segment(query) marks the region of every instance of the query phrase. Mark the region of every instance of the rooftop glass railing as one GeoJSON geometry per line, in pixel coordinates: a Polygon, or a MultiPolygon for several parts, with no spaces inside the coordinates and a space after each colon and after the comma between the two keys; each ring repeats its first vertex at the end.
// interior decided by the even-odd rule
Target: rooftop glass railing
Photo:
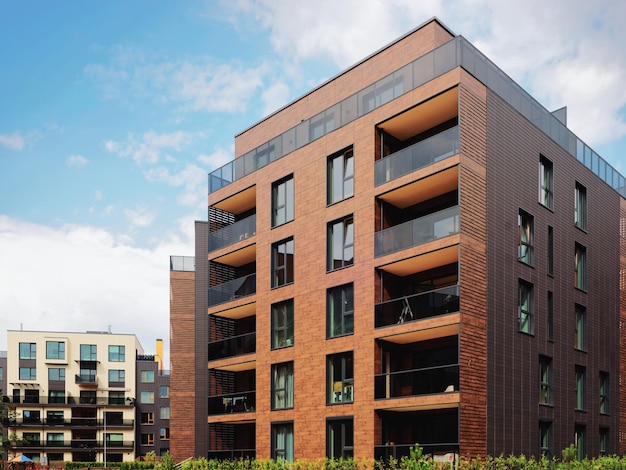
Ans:
{"type": "Polygon", "coordinates": [[[249,238],[256,234],[256,215],[251,215],[251,216],[224,227],[214,232],[209,233],[209,243],[208,247],[210,252],[249,238]]]}
{"type": "Polygon", "coordinates": [[[195,271],[195,257],[181,256],[170,256],[170,271],[186,271],[191,272],[195,271]]]}
{"type": "Polygon", "coordinates": [[[227,302],[243,297],[255,294],[256,292],[256,273],[248,275],[208,288],[208,305],[212,306],[227,302]]]}
{"type": "Polygon", "coordinates": [[[626,179],[565,126],[560,120],[547,110],[462,36],[458,36],[338,103],[279,135],[271,140],[208,174],[209,194],[245,176],[368,113],[394,99],[459,66],[463,68],[506,101],[622,196],[626,198],[626,179]]]}

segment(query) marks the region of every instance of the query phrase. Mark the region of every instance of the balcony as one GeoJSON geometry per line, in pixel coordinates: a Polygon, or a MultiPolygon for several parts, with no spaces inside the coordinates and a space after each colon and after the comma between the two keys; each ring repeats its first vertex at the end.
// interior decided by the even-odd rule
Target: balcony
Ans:
{"type": "MultiPolygon", "coordinates": [[[[410,451],[414,448],[415,444],[388,444],[386,445],[379,445],[374,447],[374,459],[378,461],[382,460],[387,461],[392,458],[398,460],[404,457],[410,458],[410,451]]],[[[432,456],[433,460],[437,461],[439,455],[439,461],[444,462],[448,462],[443,458],[449,454],[459,454],[459,442],[428,444],[424,445],[420,442],[420,446],[423,450],[423,455],[428,455],[432,456]]]]}
{"type": "Polygon", "coordinates": [[[228,461],[243,460],[254,459],[256,455],[256,452],[254,448],[249,449],[244,449],[222,450],[209,450],[207,456],[208,459],[223,460],[228,461]]]}
{"type": "Polygon", "coordinates": [[[460,147],[459,126],[457,125],[433,136],[420,141],[408,147],[391,154],[375,162],[375,185],[377,186],[400,177],[448,157],[458,153],[460,147]]]}
{"type": "Polygon", "coordinates": [[[209,396],[208,401],[208,415],[217,415],[231,413],[241,413],[252,412],[255,410],[256,398],[256,393],[253,389],[249,391],[246,391],[214,396],[209,396]]]}
{"type": "Polygon", "coordinates": [[[256,351],[256,332],[248,333],[234,336],[221,340],[210,342],[208,345],[208,356],[209,360],[221,359],[224,358],[253,353],[256,351]]]}
{"type": "Polygon", "coordinates": [[[210,287],[208,291],[208,303],[209,307],[241,298],[256,294],[256,273],[241,277],[210,287]]]}
{"type": "Polygon", "coordinates": [[[375,399],[385,399],[414,396],[457,391],[459,390],[459,364],[451,365],[439,366],[380,374],[375,376],[375,399]]]}
{"type": "Polygon", "coordinates": [[[97,386],[97,377],[94,372],[93,376],[92,374],[85,374],[75,375],[75,384],[79,385],[88,386],[97,386]]]}
{"type": "Polygon", "coordinates": [[[391,227],[375,233],[375,257],[379,257],[402,250],[459,233],[459,206],[455,206],[391,227]]]}
{"type": "Polygon", "coordinates": [[[379,328],[391,325],[404,323],[447,314],[459,311],[460,299],[460,286],[456,285],[394,299],[380,303],[375,305],[375,328],[379,328]]]}
{"type": "Polygon", "coordinates": [[[256,213],[243,219],[233,223],[213,232],[209,233],[209,243],[208,247],[210,253],[211,252],[230,245],[250,238],[256,234],[256,213]]]}

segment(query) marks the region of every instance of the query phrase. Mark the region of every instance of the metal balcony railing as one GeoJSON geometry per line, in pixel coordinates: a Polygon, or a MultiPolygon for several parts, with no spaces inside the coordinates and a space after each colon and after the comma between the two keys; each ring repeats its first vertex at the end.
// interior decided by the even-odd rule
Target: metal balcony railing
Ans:
{"type": "Polygon", "coordinates": [[[212,306],[227,302],[243,297],[255,294],[256,292],[256,272],[224,283],[213,286],[208,289],[208,305],[212,306]]]}
{"type": "Polygon", "coordinates": [[[246,218],[224,227],[222,229],[209,233],[208,251],[211,252],[224,247],[249,238],[256,234],[256,215],[254,214],[246,218]]]}
{"type": "Polygon", "coordinates": [[[256,350],[256,332],[252,332],[208,343],[208,359],[213,360],[245,354],[254,353],[256,350]]]}
{"type": "Polygon", "coordinates": [[[240,413],[251,412],[255,411],[256,393],[253,389],[252,391],[247,391],[221,395],[209,396],[208,401],[208,415],[214,415],[230,413],[240,413]]]}
{"type": "Polygon", "coordinates": [[[416,246],[425,243],[459,233],[459,206],[454,206],[449,208],[391,227],[375,233],[375,256],[378,257],[416,246]]]}
{"type": "Polygon", "coordinates": [[[207,459],[224,460],[229,460],[231,461],[245,459],[254,459],[256,454],[255,449],[253,448],[251,449],[244,449],[222,450],[209,450],[207,455],[207,459]]]}
{"type": "Polygon", "coordinates": [[[375,399],[384,399],[415,396],[430,394],[453,392],[459,390],[459,364],[438,366],[379,374],[375,376],[375,399]]]}
{"type": "MultiPolygon", "coordinates": [[[[404,457],[410,457],[410,451],[416,444],[388,444],[374,446],[374,459],[378,461],[382,460],[386,461],[392,458],[398,460],[404,457]]],[[[424,455],[432,454],[430,455],[458,454],[460,446],[459,442],[445,443],[423,444],[420,441],[419,445],[422,447],[424,455]]]]}
{"type": "Polygon", "coordinates": [[[375,185],[377,186],[424,167],[455,154],[459,152],[460,145],[459,130],[458,125],[419,142],[376,161],[375,166],[375,185]]]}

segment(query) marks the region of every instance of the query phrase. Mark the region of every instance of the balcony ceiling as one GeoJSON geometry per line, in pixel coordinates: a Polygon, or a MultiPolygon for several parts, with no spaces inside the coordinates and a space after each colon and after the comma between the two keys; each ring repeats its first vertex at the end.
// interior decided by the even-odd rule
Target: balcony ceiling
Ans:
{"type": "Polygon", "coordinates": [[[247,211],[255,207],[256,207],[256,186],[253,186],[242,191],[212,205],[213,207],[235,214],[239,214],[247,211]]]}
{"type": "Polygon", "coordinates": [[[256,244],[252,244],[236,251],[227,253],[223,255],[216,258],[213,258],[209,261],[212,261],[231,266],[235,267],[239,267],[245,265],[254,261],[256,257],[256,244]]]}
{"type": "Polygon", "coordinates": [[[458,188],[458,166],[454,166],[447,169],[418,180],[377,197],[401,209],[411,206],[418,203],[447,193],[458,188]]]}
{"type": "Polygon", "coordinates": [[[238,372],[250,370],[254,370],[256,367],[256,361],[252,360],[253,361],[242,362],[233,364],[229,364],[221,366],[216,367],[212,367],[212,369],[226,371],[234,372],[238,372]]]}
{"type": "Polygon", "coordinates": [[[458,88],[455,87],[421,104],[378,125],[378,127],[402,141],[419,134],[451,119],[458,115],[458,88]]]}
{"type": "Polygon", "coordinates": [[[256,311],[256,303],[252,302],[222,311],[212,313],[213,316],[227,318],[235,320],[248,317],[255,315],[256,311]]]}
{"type": "MultiPolygon", "coordinates": [[[[459,323],[453,323],[445,325],[431,328],[415,330],[378,338],[390,343],[401,344],[409,344],[434,339],[451,336],[455,336],[459,334],[459,323]]],[[[402,328],[419,328],[421,322],[409,322],[402,325],[402,328]]],[[[454,319],[458,321],[458,315],[455,313],[454,319]]],[[[440,318],[439,321],[444,320],[440,318]]]]}
{"type": "MultiPolygon", "coordinates": [[[[403,277],[407,275],[429,270],[441,266],[453,263],[458,261],[458,245],[453,245],[438,250],[426,252],[426,253],[397,261],[379,267],[385,271],[403,277]]],[[[427,247],[427,244],[423,246],[427,247]]]]}
{"type": "Polygon", "coordinates": [[[426,411],[426,410],[458,408],[460,401],[460,394],[457,392],[449,393],[443,393],[430,395],[426,400],[426,396],[422,399],[411,399],[411,398],[403,400],[408,402],[417,401],[415,404],[398,405],[399,399],[394,399],[392,403],[396,406],[392,406],[389,400],[385,400],[384,403],[390,405],[390,406],[379,406],[379,403],[376,404],[376,410],[381,410],[397,412],[426,411]]]}

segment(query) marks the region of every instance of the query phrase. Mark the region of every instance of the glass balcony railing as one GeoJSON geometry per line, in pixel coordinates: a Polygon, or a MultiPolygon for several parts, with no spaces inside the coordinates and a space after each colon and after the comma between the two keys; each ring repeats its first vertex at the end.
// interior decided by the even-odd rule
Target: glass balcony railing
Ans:
{"type": "Polygon", "coordinates": [[[254,459],[256,454],[254,449],[234,449],[232,450],[209,450],[207,456],[208,459],[222,460],[226,460],[230,461],[248,459],[254,459]]]}
{"type": "Polygon", "coordinates": [[[86,374],[78,375],[79,374],[75,375],[75,383],[78,384],[86,384],[93,385],[97,384],[97,376],[95,375],[90,375],[86,374]]]}
{"type": "Polygon", "coordinates": [[[440,133],[390,155],[376,162],[375,167],[375,185],[377,186],[424,167],[455,154],[459,152],[460,145],[459,136],[459,126],[455,126],[440,133]]]}
{"type": "Polygon", "coordinates": [[[195,272],[195,257],[181,256],[170,256],[170,271],[182,271],[195,272]]]}
{"type": "MultiPolygon", "coordinates": [[[[380,460],[387,461],[391,458],[398,460],[404,457],[410,457],[410,451],[414,448],[415,444],[388,444],[386,445],[379,445],[374,447],[374,456],[375,460],[380,461],[380,460]]],[[[420,447],[422,448],[425,455],[431,454],[435,455],[454,454],[458,454],[460,446],[458,442],[452,443],[424,444],[420,442],[420,447]]]]}
{"type": "Polygon", "coordinates": [[[208,401],[208,415],[214,415],[232,413],[238,413],[253,412],[255,409],[256,393],[253,389],[252,391],[246,391],[214,396],[209,396],[208,401]]]}
{"type": "Polygon", "coordinates": [[[237,299],[243,297],[255,294],[256,292],[256,273],[253,273],[209,288],[208,293],[208,305],[212,306],[237,299]]]}
{"type": "Polygon", "coordinates": [[[426,292],[382,302],[375,305],[375,328],[378,328],[422,319],[459,311],[460,297],[460,286],[454,285],[426,292]]]}
{"type": "Polygon", "coordinates": [[[375,399],[384,399],[415,396],[422,395],[458,391],[459,389],[459,366],[458,365],[447,365],[379,374],[375,376],[375,399]]]}
{"type": "Polygon", "coordinates": [[[256,216],[255,214],[248,217],[209,234],[209,243],[208,248],[210,252],[249,238],[256,234],[256,216]]]}
{"type": "Polygon", "coordinates": [[[212,360],[252,353],[256,352],[256,332],[253,332],[244,334],[217,341],[211,342],[208,345],[208,359],[212,360]]]}
{"type": "Polygon", "coordinates": [[[375,233],[375,256],[379,257],[435,240],[459,233],[459,207],[455,206],[435,213],[431,214],[391,227],[375,233]]]}

